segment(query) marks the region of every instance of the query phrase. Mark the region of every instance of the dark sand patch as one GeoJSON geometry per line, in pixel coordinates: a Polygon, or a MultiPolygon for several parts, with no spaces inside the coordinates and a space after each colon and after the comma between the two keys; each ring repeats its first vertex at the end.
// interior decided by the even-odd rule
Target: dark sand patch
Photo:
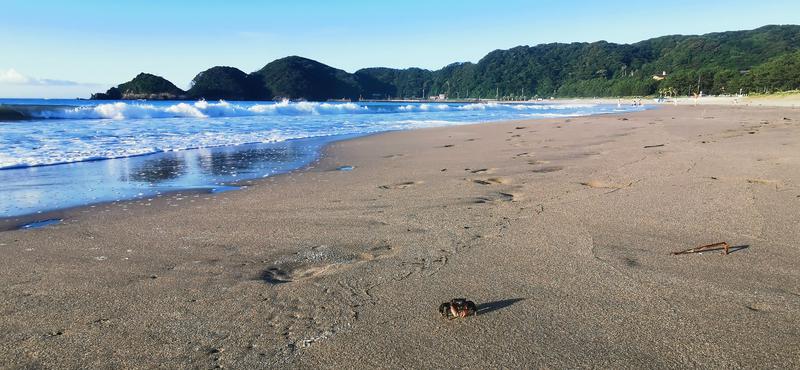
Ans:
{"type": "Polygon", "coordinates": [[[543,167],[531,170],[531,172],[538,173],[546,173],[557,172],[563,170],[564,168],[560,166],[545,166],[547,167],[543,167]]]}
{"type": "Polygon", "coordinates": [[[475,183],[482,185],[508,184],[511,183],[511,180],[507,178],[501,177],[492,177],[494,178],[482,179],[477,179],[471,180],[475,183]]]}
{"type": "Polygon", "coordinates": [[[403,182],[392,184],[382,185],[378,187],[381,189],[404,189],[412,187],[423,183],[422,181],[406,181],[408,182],[403,182]]]}

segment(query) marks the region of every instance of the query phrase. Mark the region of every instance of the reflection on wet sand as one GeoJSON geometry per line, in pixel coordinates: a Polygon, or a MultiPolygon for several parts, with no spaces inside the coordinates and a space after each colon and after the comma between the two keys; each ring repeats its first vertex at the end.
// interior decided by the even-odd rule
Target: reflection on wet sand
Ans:
{"type": "Polygon", "coordinates": [[[157,196],[163,193],[185,189],[205,189],[213,193],[239,189],[231,185],[237,182],[287,172],[314,161],[322,146],[335,140],[352,137],[347,136],[301,139],[275,143],[253,144],[230,147],[206,148],[173,152],[163,152],[150,155],[70,164],[16,169],[0,171],[0,218],[17,216],[102,202],[157,196]]]}
{"type": "Polygon", "coordinates": [[[120,181],[136,181],[148,183],[158,183],[178,178],[185,175],[187,168],[185,160],[179,157],[173,158],[159,158],[144,161],[141,165],[135,168],[130,172],[124,173],[120,181]]]}
{"type": "Polygon", "coordinates": [[[207,173],[216,176],[237,175],[242,172],[251,170],[259,167],[266,161],[273,162],[288,163],[297,161],[307,154],[305,150],[295,148],[291,146],[277,146],[273,147],[249,148],[248,149],[227,151],[218,151],[199,156],[199,163],[202,169],[207,173]]]}

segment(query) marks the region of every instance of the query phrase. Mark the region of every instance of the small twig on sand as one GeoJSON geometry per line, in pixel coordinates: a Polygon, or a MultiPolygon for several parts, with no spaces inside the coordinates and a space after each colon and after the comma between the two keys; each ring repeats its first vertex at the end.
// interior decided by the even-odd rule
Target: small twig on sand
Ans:
{"type": "Polygon", "coordinates": [[[724,250],[723,254],[725,255],[729,254],[730,246],[727,242],[719,242],[716,243],[705,245],[698,247],[672,253],[672,255],[690,254],[695,253],[699,253],[705,251],[717,250],[721,248],[724,250]]]}
{"type": "Polygon", "coordinates": [[[642,147],[645,148],[651,148],[662,147],[666,145],[664,144],[659,144],[655,145],[649,145],[642,147]]]}

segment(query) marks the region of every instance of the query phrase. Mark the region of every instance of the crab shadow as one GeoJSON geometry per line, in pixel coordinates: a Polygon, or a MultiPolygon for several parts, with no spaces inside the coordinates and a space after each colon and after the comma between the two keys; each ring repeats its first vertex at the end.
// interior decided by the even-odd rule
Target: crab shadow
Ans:
{"type": "Polygon", "coordinates": [[[477,308],[477,315],[482,315],[487,314],[491,312],[503,309],[512,305],[518,302],[525,300],[525,298],[515,298],[511,299],[501,300],[479,304],[477,308]]]}
{"type": "Polygon", "coordinates": [[[738,246],[733,246],[729,248],[729,254],[731,254],[739,251],[742,250],[750,248],[750,245],[736,245],[738,246]]]}

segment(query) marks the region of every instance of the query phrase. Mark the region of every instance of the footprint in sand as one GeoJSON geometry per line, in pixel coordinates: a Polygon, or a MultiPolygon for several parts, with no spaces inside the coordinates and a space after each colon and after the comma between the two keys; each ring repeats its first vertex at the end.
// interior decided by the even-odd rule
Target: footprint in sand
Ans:
{"type": "Polygon", "coordinates": [[[615,185],[609,182],[604,181],[600,180],[590,180],[585,182],[581,182],[580,184],[591,188],[612,188],[616,187],[615,185]]]}
{"type": "Polygon", "coordinates": [[[289,283],[307,279],[376,259],[393,253],[393,247],[385,245],[363,249],[359,248],[339,248],[322,245],[309,248],[288,256],[283,257],[276,261],[268,268],[262,272],[261,278],[264,282],[274,285],[289,283]]]}
{"type": "Polygon", "coordinates": [[[481,179],[477,179],[471,180],[475,183],[482,185],[508,184],[512,181],[511,180],[506,178],[500,177],[494,177],[496,178],[481,179]]]}
{"type": "Polygon", "coordinates": [[[628,269],[637,269],[642,268],[641,256],[647,255],[648,251],[641,249],[629,247],[623,247],[609,244],[599,243],[594,245],[591,251],[592,255],[598,260],[611,266],[615,266],[628,269]]]}
{"type": "Polygon", "coordinates": [[[531,160],[527,162],[530,165],[537,165],[546,164],[550,163],[550,161],[544,160],[531,160]]]}
{"type": "Polygon", "coordinates": [[[519,196],[511,192],[495,192],[497,193],[492,193],[488,195],[479,197],[474,199],[473,203],[480,204],[492,203],[497,202],[514,202],[519,200],[519,196]]]}
{"type": "Polygon", "coordinates": [[[441,148],[450,148],[456,146],[453,144],[448,144],[441,146],[441,148]]]}
{"type": "Polygon", "coordinates": [[[470,173],[477,174],[489,174],[494,172],[496,170],[493,168],[484,168],[480,169],[470,170],[470,173]]]}
{"type": "Polygon", "coordinates": [[[532,172],[537,173],[546,173],[555,172],[563,170],[563,167],[559,166],[547,166],[538,168],[532,170],[532,172]]]}
{"type": "Polygon", "coordinates": [[[394,184],[382,185],[378,187],[381,189],[403,189],[411,187],[422,183],[422,181],[409,181],[407,182],[403,182],[394,184]]]}
{"type": "Polygon", "coordinates": [[[777,187],[781,185],[780,181],[774,180],[756,178],[752,178],[750,179],[746,179],[747,182],[751,184],[769,185],[773,185],[777,187]]]}

